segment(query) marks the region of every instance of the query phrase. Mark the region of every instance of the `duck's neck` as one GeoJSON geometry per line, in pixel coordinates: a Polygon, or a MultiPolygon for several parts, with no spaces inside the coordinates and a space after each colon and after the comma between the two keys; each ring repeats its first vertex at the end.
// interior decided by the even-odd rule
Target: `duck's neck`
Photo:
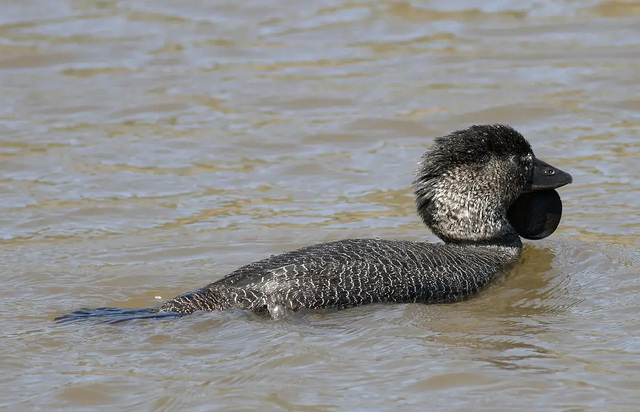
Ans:
{"type": "Polygon", "coordinates": [[[453,211],[450,204],[446,212],[440,213],[437,205],[434,205],[437,210],[430,214],[428,219],[424,219],[428,227],[441,239],[446,243],[457,244],[490,245],[517,247],[523,247],[519,236],[508,221],[504,212],[499,210],[484,210],[473,204],[453,211]]]}
{"type": "Polygon", "coordinates": [[[426,225],[441,239],[447,243],[460,244],[493,245],[516,247],[522,247],[520,237],[507,219],[507,208],[511,201],[500,194],[500,185],[505,183],[474,173],[469,170],[457,170],[452,173],[442,175],[435,179],[417,180],[415,185],[416,203],[419,214],[426,225]]]}

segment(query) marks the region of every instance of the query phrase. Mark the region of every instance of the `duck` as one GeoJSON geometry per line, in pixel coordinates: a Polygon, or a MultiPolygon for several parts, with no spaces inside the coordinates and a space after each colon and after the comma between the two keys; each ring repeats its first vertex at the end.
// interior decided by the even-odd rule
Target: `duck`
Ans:
{"type": "Polygon", "coordinates": [[[109,323],[138,319],[180,317],[200,311],[215,311],[242,309],[265,314],[274,319],[282,319],[302,309],[341,309],[373,303],[414,303],[433,304],[457,302],[470,298],[518,263],[523,247],[522,239],[537,240],[550,236],[559,225],[563,206],[556,189],[573,182],[570,174],[537,158],[529,142],[512,127],[502,124],[472,125],[437,138],[419,161],[413,184],[417,212],[422,221],[442,242],[395,240],[375,238],[346,239],[307,246],[250,263],[199,289],[184,293],[158,306],[140,309],[104,308],[78,310],[56,318],[60,323],[96,318],[106,318],[109,323]]]}

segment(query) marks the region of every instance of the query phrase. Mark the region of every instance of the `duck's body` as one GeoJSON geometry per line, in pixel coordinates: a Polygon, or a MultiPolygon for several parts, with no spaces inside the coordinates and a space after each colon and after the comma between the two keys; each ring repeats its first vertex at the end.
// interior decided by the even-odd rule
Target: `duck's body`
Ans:
{"type": "Polygon", "coordinates": [[[275,318],[287,312],[301,309],[342,308],[377,302],[406,302],[439,303],[459,301],[475,293],[517,260],[521,249],[520,243],[509,246],[467,246],[378,239],[350,239],[314,245],[278,255],[241,267],[220,280],[201,289],[183,294],[165,303],[160,310],[185,314],[200,310],[209,311],[236,308],[265,311],[275,318]]]}
{"type": "Polygon", "coordinates": [[[237,308],[269,313],[275,319],[298,309],[341,308],[377,302],[406,302],[439,303],[459,301],[474,294],[515,263],[522,249],[520,235],[534,239],[548,236],[557,226],[559,215],[556,209],[560,201],[549,190],[571,182],[569,175],[536,159],[529,144],[519,133],[507,126],[493,125],[472,127],[437,139],[433,148],[424,155],[417,171],[414,187],[418,212],[425,224],[446,243],[442,244],[398,240],[352,239],[314,245],[281,254],[241,267],[223,278],[200,289],[183,294],[155,308],[127,310],[108,308],[77,311],[57,319],[63,321],[108,316],[116,320],[186,315],[198,311],[210,311],[237,308]],[[522,193],[541,191],[545,196],[525,198],[522,193]]]}

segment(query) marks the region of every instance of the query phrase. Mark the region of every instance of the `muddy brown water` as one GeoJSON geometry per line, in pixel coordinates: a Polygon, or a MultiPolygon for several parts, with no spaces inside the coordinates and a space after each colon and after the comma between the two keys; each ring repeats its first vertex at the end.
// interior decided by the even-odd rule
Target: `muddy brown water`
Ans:
{"type": "Polygon", "coordinates": [[[125,410],[511,410],[639,410],[640,398],[640,4],[630,1],[451,2],[447,1],[216,1],[0,0],[0,319],[0,407],[10,410],[95,409],[125,410]],[[522,262],[504,279],[470,301],[452,305],[377,305],[336,312],[301,313],[279,323],[243,312],[203,313],[176,320],[138,322],[116,325],[54,325],[54,316],[85,306],[144,307],[204,285],[242,264],[303,245],[350,237],[370,237],[436,240],[417,219],[409,186],[416,161],[436,136],[476,123],[511,123],[531,141],[538,156],[572,173],[575,183],[560,190],[566,212],[558,232],[544,241],[527,243],[522,262]]]}

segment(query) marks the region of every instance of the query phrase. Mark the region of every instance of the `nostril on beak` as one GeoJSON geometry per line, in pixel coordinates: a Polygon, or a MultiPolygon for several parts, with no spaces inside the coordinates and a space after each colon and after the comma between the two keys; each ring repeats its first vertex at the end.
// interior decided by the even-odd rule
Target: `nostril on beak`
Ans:
{"type": "Polygon", "coordinates": [[[545,169],[544,173],[546,174],[544,175],[552,176],[556,174],[554,173],[556,173],[554,169],[545,169]]]}

